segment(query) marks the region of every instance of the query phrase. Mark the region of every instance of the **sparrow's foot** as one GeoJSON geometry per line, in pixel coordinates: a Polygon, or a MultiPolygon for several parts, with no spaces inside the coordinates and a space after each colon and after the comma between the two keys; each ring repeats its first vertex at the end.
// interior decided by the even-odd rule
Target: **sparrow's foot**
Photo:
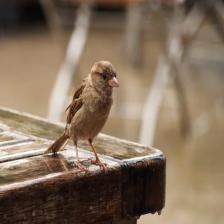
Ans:
{"type": "Polygon", "coordinates": [[[105,171],[107,168],[107,164],[103,163],[98,159],[91,159],[91,164],[97,165],[101,168],[99,169],[103,169],[105,171]]]}
{"type": "Polygon", "coordinates": [[[85,166],[80,163],[80,161],[75,161],[75,164],[80,171],[87,172],[89,171],[85,166]]]}
{"type": "Polygon", "coordinates": [[[55,151],[53,151],[52,153],[52,157],[53,156],[57,157],[58,155],[59,154],[55,151]]]}

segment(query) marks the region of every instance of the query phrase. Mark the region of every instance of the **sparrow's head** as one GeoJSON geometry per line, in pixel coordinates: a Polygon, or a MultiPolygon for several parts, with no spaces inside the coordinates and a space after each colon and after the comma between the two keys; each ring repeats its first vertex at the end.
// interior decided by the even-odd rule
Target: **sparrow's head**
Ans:
{"type": "Polygon", "coordinates": [[[115,87],[119,87],[119,83],[116,76],[116,72],[113,66],[110,62],[106,61],[99,61],[94,64],[91,70],[91,75],[92,83],[100,88],[102,87],[103,88],[107,87],[111,88],[115,87]]]}

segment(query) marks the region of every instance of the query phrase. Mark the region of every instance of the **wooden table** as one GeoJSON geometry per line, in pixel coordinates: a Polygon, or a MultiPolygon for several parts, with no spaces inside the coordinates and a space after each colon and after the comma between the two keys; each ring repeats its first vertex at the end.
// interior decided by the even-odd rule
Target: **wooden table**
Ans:
{"type": "Polygon", "coordinates": [[[63,131],[63,125],[59,124],[51,123],[46,120],[26,114],[19,113],[11,110],[0,108],[0,224],[39,223],[95,223],[99,224],[114,223],[136,223],[137,218],[143,214],[150,213],[160,212],[164,206],[165,198],[165,158],[161,151],[143,146],[135,143],[101,134],[96,138],[95,143],[97,150],[100,154],[101,159],[108,165],[108,169],[105,173],[98,166],[90,165],[88,158],[93,156],[85,142],[80,143],[80,154],[83,165],[88,166],[89,172],[81,172],[74,166],[75,154],[72,145],[68,145],[65,151],[60,152],[59,156],[43,155],[44,149],[63,131]]]}

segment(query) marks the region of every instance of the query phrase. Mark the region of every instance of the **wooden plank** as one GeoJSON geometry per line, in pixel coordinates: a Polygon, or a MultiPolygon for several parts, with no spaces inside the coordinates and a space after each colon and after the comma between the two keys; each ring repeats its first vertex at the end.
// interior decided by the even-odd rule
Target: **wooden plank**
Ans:
{"type": "Polygon", "coordinates": [[[8,147],[9,148],[14,145],[17,144],[23,144],[29,142],[33,141],[32,140],[31,138],[30,140],[30,137],[23,135],[18,134],[13,132],[7,131],[2,131],[0,134],[0,155],[6,152],[3,151],[3,153],[1,149],[4,148],[8,147]]]}
{"type": "Polygon", "coordinates": [[[157,213],[160,214],[161,210],[165,205],[165,159],[163,155],[159,155],[152,158],[143,158],[139,161],[138,159],[129,161],[125,161],[122,167],[122,184],[123,188],[122,199],[123,217],[129,216],[133,217],[135,216],[139,216],[143,214],[159,212],[157,213]]]}
{"type": "MultiPolygon", "coordinates": [[[[34,156],[30,158],[25,158],[18,160],[11,161],[2,163],[0,167],[0,188],[5,185],[5,189],[9,188],[11,184],[21,182],[28,180],[34,180],[47,175],[54,173],[62,172],[66,171],[67,172],[71,170],[75,172],[81,172],[76,167],[74,163],[76,160],[75,151],[70,148],[55,156],[49,155],[34,156]]],[[[99,171],[99,166],[91,165],[89,158],[93,157],[93,155],[83,150],[79,149],[80,159],[84,165],[88,168],[89,172],[92,172],[98,169],[99,171]]],[[[105,157],[101,159],[107,164],[109,168],[112,167],[118,163],[105,157]]]]}
{"type": "Polygon", "coordinates": [[[20,142],[17,144],[12,145],[8,146],[0,147],[0,163],[14,160],[24,158],[35,156],[43,154],[49,145],[49,143],[39,142],[38,141],[34,142],[29,140],[30,141],[20,142]]]}
{"type": "Polygon", "coordinates": [[[4,188],[0,187],[0,216],[2,224],[9,223],[73,223],[75,219],[75,223],[98,223],[103,220],[107,220],[120,219],[121,211],[121,184],[121,176],[119,171],[114,168],[105,173],[93,172],[87,176],[78,174],[77,172],[69,172],[55,173],[50,176],[38,178],[32,181],[25,181],[17,185],[10,185],[4,188]],[[17,203],[12,203],[13,201],[17,203]]]}
{"type": "Polygon", "coordinates": [[[90,165],[90,161],[86,160],[92,155],[90,153],[80,149],[80,158],[89,169],[89,173],[81,172],[76,168],[74,163],[75,159],[75,153],[73,149],[68,149],[62,152],[56,157],[50,156],[39,156],[2,163],[0,167],[0,215],[1,223],[43,223],[47,222],[52,223],[70,223],[76,220],[76,223],[98,223],[102,220],[110,220],[114,219],[121,214],[121,189],[121,173],[119,170],[120,165],[116,162],[105,158],[102,160],[108,164],[108,169],[106,173],[101,171],[98,166],[90,165]],[[85,219],[88,215],[88,220],[85,219]],[[16,203],[11,202],[16,201],[16,203]]]}
{"type": "Polygon", "coordinates": [[[0,134],[0,144],[2,144],[2,143],[14,140],[24,140],[28,138],[26,136],[17,134],[12,132],[6,131],[2,131],[0,134]]]}
{"type": "Polygon", "coordinates": [[[0,143],[7,141],[10,141],[16,139],[12,136],[10,136],[6,134],[3,132],[4,133],[0,133],[0,143]]]}
{"type": "Polygon", "coordinates": [[[25,154],[27,156],[26,157],[30,154],[30,150],[35,151],[39,149],[41,147],[42,149],[45,145],[45,149],[50,144],[48,140],[48,144],[42,140],[29,136],[10,130],[10,128],[5,126],[0,134],[0,163],[2,162],[9,161],[15,159],[24,158],[25,154]]]}
{"type": "MultiPolygon", "coordinates": [[[[25,134],[30,134],[36,137],[46,138],[50,140],[54,140],[62,134],[64,127],[64,123],[53,123],[48,121],[48,120],[37,117],[24,113],[18,113],[18,111],[6,109],[7,108],[0,108],[0,123],[7,125],[25,134]]],[[[154,155],[158,150],[136,143],[120,139],[103,134],[99,134],[94,140],[94,144],[96,147],[98,153],[107,155],[120,160],[129,159],[135,157],[140,157],[148,155],[154,155]]],[[[81,141],[78,145],[86,150],[90,150],[89,146],[87,146],[86,142],[81,141]]],[[[69,144],[72,145],[72,143],[69,144]]]]}

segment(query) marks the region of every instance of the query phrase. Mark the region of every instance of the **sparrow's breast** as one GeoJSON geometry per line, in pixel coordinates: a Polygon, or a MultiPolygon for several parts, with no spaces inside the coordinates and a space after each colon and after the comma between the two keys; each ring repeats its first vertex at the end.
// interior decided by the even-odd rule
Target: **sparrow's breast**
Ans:
{"type": "Polygon", "coordinates": [[[74,139],[85,139],[94,138],[102,129],[108,117],[111,108],[112,102],[112,98],[108,98],[98,97],[94,96],[96,97],[88,97],[90,98],[84,100],[84,103],[82,107],[75,115],[72,121],[71,132],[74,139]]]}

